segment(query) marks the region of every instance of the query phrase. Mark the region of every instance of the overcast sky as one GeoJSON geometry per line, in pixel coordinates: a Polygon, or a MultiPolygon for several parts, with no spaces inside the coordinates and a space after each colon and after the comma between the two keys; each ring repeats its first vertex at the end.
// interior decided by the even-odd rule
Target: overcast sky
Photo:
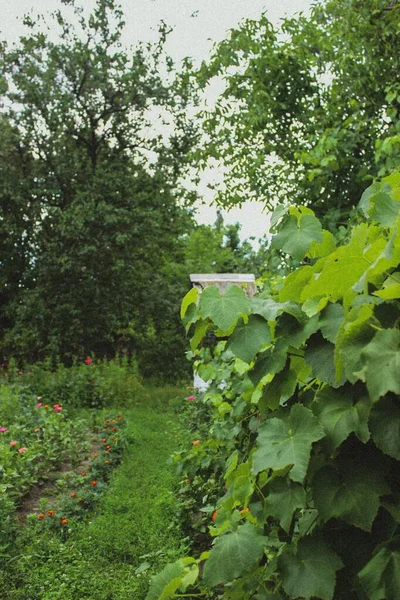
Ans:
{"type": "MultiPolygon", "coordinates": [[[[126,26],[123,36],[123,41],[127,46],[134,45],[138,41],[149,41],[157,39],[157,27],[162,19],[174,29],[168,40],[167,51],[177,62],[190,55],[196,62],[206,59],[214,42],[222,40],[228,30],[238,25],[245,18],[256,19],[265,11],[272,22],[277,23],[286,14],[292,14],[300,12],[307,14],[311,5],[311,0],[119,0],[125,14],[126,26]]],[[[0,0],[0,24],[1,38],[14,42],[25,31],[22,22],[23,15],[32,11],[34,14],[50,12],[61,6],[60,0],[0,0]]],[[[261,210],[261,206],[255,203],[248,203],[242,210],[234,209],[229,214],[224,213],[226,222],[240,221],[242,228],[242,236],[247,238],[251,236],[260,237],[268,230],[268,220],[261,210]]],[[[198,215],[198,221],[212,223],[216,216],[215,208],[200,208],[198,215]]],[[[89,10],[94,4],[94,0],[78,0],[77,4],[81,4],[89,10]]],[[[202,190],[207,199],[211,197],[203,182],[202,190]]]]}

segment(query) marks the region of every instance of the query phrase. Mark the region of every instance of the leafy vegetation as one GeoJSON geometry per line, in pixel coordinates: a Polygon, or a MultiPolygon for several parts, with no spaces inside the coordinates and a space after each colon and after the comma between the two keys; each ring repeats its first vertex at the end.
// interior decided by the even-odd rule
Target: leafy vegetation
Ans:
{"type": "MultiPolygon", "coordinates": [[[[271,243],[305,263],[284,278],[278,276],[270,283],[274,293],[262,292],[249,300],[241,289],[232,285],[222,296],[216,287],[205,288],[198,299],[198,290],[192,290],[182,302],[182,317],[191,336],[195,368],[211,384],[203,398],[194,401],[213,414],[212,421],[193,431],[192,448],[175,456],[198,504],[191,508],[207,514],[210,537],[200,557],[179,560],[173,573],[169,567],[155,579],[147,598],[177,598],[193,590],[198,594],[227,599],[281,599],[316,598],[324,600],[395,600],[400,594],[397,569],[400,554],[399,537],[399,419],[398,398],[400,391],[399,275],[400,253],[400,174],[394,173],[366,190],[359,205],[360,222],[351,229],[348,242],[336,247],[309,207],[290,207],[276,216],[276,234],[271,243]],[[218,340],[214,347],[201,347],[199,331],[203,335],[211,329],[218,340]]],[[[199,525],[206,531],[204,518],[199,525]]]]}
{"type": "Polygon", "coordinates": [[[398,32],[399,4],[390,0],[344,1],[327,0],[313,3],[310,15],[283,19],[276,28],[268,19],[267,11],[258,21],[247,20],[216,47],[213,54],[193,76],[201,87],[210,86],[215,76],[224,77],[225,87],[215,107],[203,113],[204,143],[195,155],[202,165],[207,165],[209,159],[218,160],[227,174],[218,195],[220,203],[229,206],[253,197],[273,209],[277,203],[307,204],[321,217],[329,228],[345,223],[359,199],[369,177],[377,171],[382,177],[399,165],[399,52],[399,36],[398,32]]]}

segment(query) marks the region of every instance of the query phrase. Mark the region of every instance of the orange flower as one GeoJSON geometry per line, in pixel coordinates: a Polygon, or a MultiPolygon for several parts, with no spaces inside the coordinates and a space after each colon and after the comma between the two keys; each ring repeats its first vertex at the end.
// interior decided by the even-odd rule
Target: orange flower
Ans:
{"type": "Polygon", "coordinates": [[[200,444],[200,440],[194,440],[192,443],[193,446],[198,446],[200,444]]]}
{"type": "Polygon", "coordinates": [[[93,453],[92,456],[93,458],[97,458],[98,457],[98,453],[93,453]]]}
{"type": "Polygon", "coordinates": [[[242,514],[250,512],[249,508],[248,507],[243,509],[241,511],[240,509],[240,514],[242,514]]]}
{"type": "Polygon", "coordinates": [[[102,438],[101,441],[102,444],[104,444],[108,441],[107,440],[106,438],[102,438]]]}
{"type": "Polygon", "coordinates": [[[63,526],[68,524],[68,519],[64,518],[61,518],[60,520],[60,524],[63,525],[63,526]]]}
{"type": "Polygon", "coordinates": [[[81,472],[81,476],[85,477],[86,476],[86,472],[81,472]]]}
{"type": "Polygon", "coordinates": [[[47,409],[49,408],[49,405],[47,404],[45,404],[44,408],[47,409]]]}
{"type": "Polygon", "coordinates": [[[111,430],[113,432],[117,431],[117,427],[112,427],[111,430]]]}
{"type": "Polygon", "coordinates": [[[111,449],[111,445],[107,445],[106,448],[106,450],[110,450],[111,449]]]}
{"type": "Polygon", "coordinates": [[[76,497],[76,493],[74,492],[73,491],[70,495],[71,498],[75,498],[76,497]]]}
{"type": "Polygon", "coordinates": [[[39,513],[38,518],[38,519],[43,520],[45,518],[45,514],[44,513],[39,513]]]}
{"type": "Polygon", "coordinates": [[[92,480],[91,482],[91,486],[93,487],[97,486],[97,482],[96,480],[92,480]]]}
{"type": "Polygon", "coordinates": [[[55,511],[53,510],[49,510],[48,509],[47,514],[49,517],[53,517],[55,513],[55,511]]]}
{"type": "Polygon", "coordinates": [[[217,517],[218,511],[219,510],[215,510],[212,515],[212,521],[215,521],[217,517]]]}

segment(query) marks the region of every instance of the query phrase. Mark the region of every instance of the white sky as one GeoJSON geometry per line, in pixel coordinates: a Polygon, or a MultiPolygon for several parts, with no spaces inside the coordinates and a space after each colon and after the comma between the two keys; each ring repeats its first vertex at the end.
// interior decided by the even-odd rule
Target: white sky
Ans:
{"type": "MultiPolygon", "coordinates": [[[[177,63],[187,56],[191,56],[196,62],[206,59],[214,42],[222,40],[228,30],[238,25],[240,21],[247,18],[256,19],[265,11],[272,22],[277,23],[286,14],[293,14],[301,11],[307,13],[311,5],[311,0],[120,0],[127,24],[123,36],[123,41],[127,46],[134,45],[138,41],[157,40],[157,27],[162,19],[174,29],[168,39],[167,51],[177,63]]],[[[50,12],[61,6],[60,0],[0,0],[0,38],[15,41],[24,31],[22,20],[23,15],[32,11],[36,14],[50,12]]],[[[227,223],[240,222],[242,227],[241,234],[244,239],[252,236],[259,238],[268,231],[268,218],[262,211],[262,205],[252,202],[243,204],[242,209],[232,209],[229,213],[222,211],[227,223]]],[[[213,206],[199,207],[198,221],[204,223],[213,223],[216,218],[216,210],[213,206]]],[[[89,10],[94,4],[94,0],[77,0],[77,4],[82,5],[89,10]]],[[[213,195],[207,191],[204,179],[201,189],[207,202],[213,195]]]]}

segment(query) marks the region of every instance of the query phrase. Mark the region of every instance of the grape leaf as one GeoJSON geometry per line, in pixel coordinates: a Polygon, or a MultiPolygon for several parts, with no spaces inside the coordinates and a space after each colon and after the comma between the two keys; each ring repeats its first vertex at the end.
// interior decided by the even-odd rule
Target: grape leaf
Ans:
{"type": "Polygon", "coordinates": [[[369,216],[375,221],[384,226],[391,226],[397,217],[400,209],[400,202],[398,202],[392,198],[387,194],[383,192],[379,192],[369,198],[369,203],[370,207],[368,211],[369,216]]]}
{"type": "Polygon", "coordinates": [[[236,321],[241,313],[248,314],[250,310],[249,303],[242,289],[234,285],[230,286],[226,289],[224,294],[220,294],[218,287],[212,285],[207,287],[201,294],[199,306],[203,318],[209,317],[217,327],[224,331],[229,329],[236,321]]]}
{"type": "Polygon", "coordinates": [[[184,297],[181,304],[181,308],[180,315],[182,319],[186,314],[188,307],[192,304],[196,304],[198,297],[198,292],[197,288],[193,287],[184,297]]]}
{"type": "Polygon", "coordinates": [[[253,368],[248,373],[250,379],[254,386],[257,386],[263,377],[269,374],[273,375],[281,371],[285,366],[287,358],[286,344],[281,342],[283,340],[278,340],[273,349],[271,348],[260,354],[253,368]]]}
{"type": "Polygon", "coordinates": [[[267,384],[263,391],[263,394],[259,402],[259,407],[262,412],[266,409],[272,410],[276,410],[280,404],[284,404],[293,394],[296,388],[298,382],[296,372],[287,368],[286,368],[275,376],[271,382],[267,384]]]}
{"type": "Polygon", "coordinates": [[[317,218],[311,215],[304,215],[299,220],[293,216],[289,216],[280,227],[279,233],[272,238],[271,247],[282,251],[288,254],[297,260],[302,260],[310,248],[311,244],[315,241],[321,243],[323,240],[322,227],[317,218]]]}
{"type": "Polygon", "coordinates": [[[282,528],[288,532],[293,518],[294,511],[299,508],[304,508],[306,504],[306,494],[304,489],[300,484],[292,482],[283,478],[276,478],[269,486],[269,491],[266,504],[269,515],[273,516],[279,520],[282,528]]]}
{"type": "Polygon", "coordinates": [[[211,587],[230,582],[247,573],[262,557],[264,553],[264,549],[268,540],[259,529],[247,521],[234,532],[225,534],[217,537],[213,548],[208,559],[205,564],[203,577],[206,584],[211,587]]]}
{"type": "Polygon", "coordinates": [[[390,547],[382,547],[358,574],[363,589],[369,600],[395,600],[400,598],[400,546],[398,542],[390,547]]]}
{"type": "Polygon", "coordinates": [[[393,400],[388,397],[386,397],[375,404],[371,412],[370,421],[370,426],[373,439],[377,447],[386,454],[400,460],[400,406],[393,400]]]}
{"type": "Polygon", "coordinates": [[[360,440],[365,443],[370,439],[370,433],[368,427],[368,419],[371,406],[371,402],[366,394],[362,397],[353,398],[354,390],[346,386],[347,387],[339,391],[326,387],[317,392],[312,408],[314,413],[318,417],[326,432],[326,437],[322,442],[324,447],[331,455],[351,433],[355,433],[360,440]]]}
{"type": "Polygon", "coordinates": [[[270,342],[271,338],[270,328],[268,323],[263,317],[256,315],[249,315],[248,323],[240,322],[236,327],[227,345],[227,349],[231,350],[236,356],[247,363],[249,363],[253,360],[260,349],[266,344],[270,342]]]}
{"type": "Polygon", "coordinates": [[[295,404],[291,409],[290,416],[284,419],[270,418],[260,429],[257,441],[257,449],[253,456],[253,472],[258,473],[266,469],[279,470],[293,464],[289,476],[293,481],[302,482],[305,477],[311,452],[312,443],[324,437],[324,430],[310,410],[299,404],[295,404]]]}
{"type": "Polygon", "coordinates": [[[385,329],[377,332],[371,341],[362,352],[361,355],[365,362],[365,366],[364,371],[367,388],[373,400],[377,400],[390,391],[400,395],[400,331],[397,329],[385,329]]]}
{"type": "Polygon", "coordinates": [[[347,523],[369,532],[376,516],[380,505],[380,496],[390,491],[381,472],[377,468],[367,464],[363,465],[349,459],[346,467],[339,470],[331,466],[325,466],[316,473],[312,484],[315,503],[321,517],[326,521],[335,517],[340,518],[347,523]]]}
{"type": "Polygon", "coordinates": [[[271,298],[262,299],[264,298],[253,297],[251,300],[251,307],[253,312],[262,316],[268,321],[275,321],[279,315],[285,312],[300,320],[304,317],[300,308],[295,302],[290,301],[282,303],[275,301],[271,298]]]}
{"type": "Polygon", "coordinates": [[[350,383],[355,383],[360,377],[360,372],[364,366],[364,362],[362,358],[362,353],[367,345],[373,337],[374,329],[370,326],[376,322],[373,317],[373,305],[364,305],[352,310],[347,317],[347,321],[344,322],[337,335],[335,347],[335,362],[337,370],[337,377],[342,375],[343,371],[350,383]]]}
{"type": "Polygon", "coordinates": [[[322,312],[320,316],[319,322],[319,326],[323,336],[325,339],[333,343],[335,343],[338,332],[341,325],[343,323],[344,313],[343,307],[337,303],[330,303],[322,312]]]}
{"type": "Polygon", "coordinates": [[[280,338],[286,342],[287,346],[291,345],[295,348],[300,348],[305,341],[314,333],[316,332],[319,326],[318,321],[320,315],[316,315],[308,319],[307,317],[300,322],[292,316],[288,314],[284,314],[280,316],[277,324],[275,334],[276,338],[280,338]]]}
{"type": "Polygon", "coordinates": [[[163,570],[152,578],[149,590],[145,600],[169,600],[174,598],[176,592],[180,585],[185,572],[184,564],[181,559],[174,563],[166,565],[163,570]]]}
{"type": "Polygon", "coordinates": [[[290,598],[308,598],[313,597],[324,600],[332,600],[336,581],[336,573],[343,565],[339,557],[326,544],[321,538],[315,534],[304,538],[299,541],[296,554],[289,550],[285,551],[279,558],[278,563],[283,579],[283,588],[290,598]]]}
{"type": "Polygon", "coordinates": [[[304,287],[301,294],[301,301],[305,302],[308,298],[324,295],[329,297],[332,302],[336,302],[351,290],[352,286],[357,282],[364,272],[381,252],[386,244],[384,237],[379,237],[370,244],[369,236],[370,232],[366,224],[361,224],[353,229],[352,237],[347,245],[340,247],[328,256],[321,259],[314,265],[313,270],[314,275],[304,287]]]}
{"type": "Polygon", "coordinates": [[[313,376],[321,381],[329,384],[333,387],[337,387],[343,383],[343,380],[336,385],[334,357],[334,346],[332,343],[325,341],[319,333],[316,333],[308,340],[304,358],[306,363],[312,367],[313,376]]]}

